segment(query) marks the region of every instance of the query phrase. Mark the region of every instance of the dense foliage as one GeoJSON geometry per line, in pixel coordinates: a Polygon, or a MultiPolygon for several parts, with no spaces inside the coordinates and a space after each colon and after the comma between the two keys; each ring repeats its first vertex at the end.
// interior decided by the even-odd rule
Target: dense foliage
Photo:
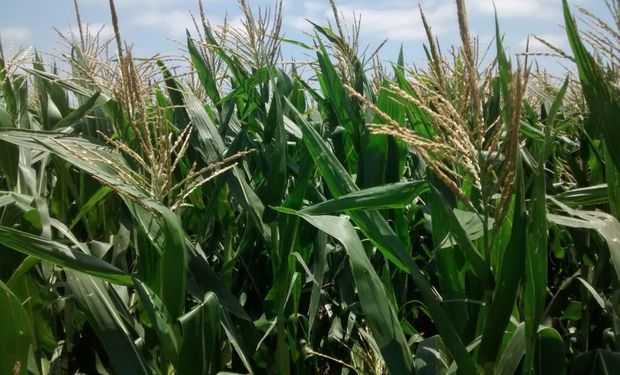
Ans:
{"type": "Polygon", "coordinates": [[[468,29],[464,0],[457,0],[462,47],[443,55],[428,23],[427,69],[408,68],[401,55],[394,66],[384,67],[371,55],[358,54],[357,25],[350,31],[341,23],[334,4],[335,29],[315,25],[313,44],[280,38],[280,6],[255,18],[246,1],[239,2],[246,19],[241,27],[211,27],[202,12],[186,41],[190,69],[173,69],[171,60],[134,58],[121,38],[112,1],[111,12],[117,38],[108,43],[80,23],[79,34],[65,37],[68,49],[59,65],[47,66],[38,55],[25,62],[23,54],[0,59],[0,374],[151,373],[208,374],[419,374],[612,373],[620,364],[620,148],[613,143],[620,140],[620,7],[617,1],[607,2],[616,24],[607,24],[586,10],[579,11],[585,21],[578,30],[568,4],[563,2],[565,25],[572,51],[552,50],[574,65],[576,74],[557,80],[532,68],[531,55],[511,59],[504,51],[499,24],[493,44],[494,59],[482,59],[468,29]],[[280,43],[292,43],[316,57],[310,63],[280,64],[280,43]]]}

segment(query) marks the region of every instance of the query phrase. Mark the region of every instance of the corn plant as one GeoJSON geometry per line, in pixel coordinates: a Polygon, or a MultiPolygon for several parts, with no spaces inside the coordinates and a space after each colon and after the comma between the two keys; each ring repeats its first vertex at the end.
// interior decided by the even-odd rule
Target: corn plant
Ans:
{"type": "Polygon", "coordinates": [[[409,67],[401,54],[389,70],[375,62],[377,53],[359,54],[360,25],[346,26],[332,0],[336,28],[315,23],[311,43],[282,38],[282,3],[256,13],[246,0],[238,2],[245,21],[213,28],[202,9],[186,36],[188,70],[176,70],[164,58],[138,59],[123,41],[113,0],[109,1],[115,39],[106,41],[83,25],[76,0],[77,34],[61,36],[69,48],[51,65],[38,54],[0,57],[0,373],[15,374],[173,374],[515,374],[612,373],[620,358],[620,245],[620,155],[614,145],[620,113],[617,44],[620,22],[618,1],[607,1],[614,25],[581,8],[583,22],[577,23],[566,0],[561,4],[571,52],[553,51],[574,63],[577,75],[555,81],[532,69],[530,56],[513,58],[505,53],[500,25],[496,22],[492,61],[481,59],[479,42],[470,34],[465,0],[456,0],[461,45],[443,53],[421,8],[427,38],[427,68],[409,67]],[[304,48],[316,58],[305,66],[280,64],[282,42],[304,48]]]}

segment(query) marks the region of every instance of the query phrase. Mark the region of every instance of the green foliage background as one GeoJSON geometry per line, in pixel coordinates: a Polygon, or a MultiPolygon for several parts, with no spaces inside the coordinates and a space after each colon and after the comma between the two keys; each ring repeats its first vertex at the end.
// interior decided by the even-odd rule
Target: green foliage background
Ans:
{"type": "MultiPolygon", "coordinates": [[[[45,65],[38,55],[28,62],[2,55],[0,64],[0,374],[152,374],[419,374],[612,373],[620,361],[620,215],[620,140],[619,29],[592,21],[609,38],[598,40],[579,32],[567,2],[562,3],[576,74],[556,83],[523,60],[511,62],[504,52],[499,24],[494,45],[495,59],[486,67],[473,55],[462,2],[458,1],[463,46],[449,59],[442,55],[428,27],[428,69],[408,69],[401,55],[396,65],[385,68],[358,53],[356,39],[347,38],[339,22],[335,31],[315,24],[313,45],[279,38],[279,15],[254,17],[246,1],[240,2],[246,21],[243,29],[213,30],[204,20],[186,40],[190,74],[177,74],[163,61],[134,59],[117,32],[115,59],[102,58],[107,44],[80,27],[80,34],[67,38],[69,75],[45,65]],[[305,66],[278,64],[280,43],[294,43],[317,56],[305,66]],[[609,50],[596,49],[607,40],[609,50]]],[[[620,22],[618,1],[608,2],[613,18],[620,22]]]]}

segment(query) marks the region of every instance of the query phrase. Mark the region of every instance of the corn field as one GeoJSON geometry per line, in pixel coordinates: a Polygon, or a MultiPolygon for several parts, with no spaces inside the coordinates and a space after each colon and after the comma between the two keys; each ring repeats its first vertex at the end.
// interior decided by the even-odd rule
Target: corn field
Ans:
{"type": "Polygon", "coordinates": [[[427,66],[410,66],[401,55],[390,65],[359,47],[360,25],[345,25],[333,1],[335,25],[314,24],[310,43],[282,38],[282,3],[277,1],[269,11],[253,12],[247,0],[238,1],[245,20],[239,25],[211,26],[200,3],[194,25],[189,24],[183,61],[163,57],[135,58],[122,37],[114,2],[110,0],[110,17],[116,36],[108,41],[81,23],[77,0],[75,6],[79,33],[59,36],[66,48],[52,60],[37,53],[0,54],[0,374],[495,374],[612,374],[620,368],[620,99],[620,1],[604,0],[610,14],[597,15],[564,1],[557,4],[571,48],[565,51],[541,39],[569,69],[559,78],[535,67],[536,53],[506,54],[499,21],[488,54],[469,30],[465,0],[456,0],[461,45],[442,50],[420,7],[427,36],[427,66]],[[292,43],[314,57],[310,61],[282,64],[282,43],[292,43]]]}

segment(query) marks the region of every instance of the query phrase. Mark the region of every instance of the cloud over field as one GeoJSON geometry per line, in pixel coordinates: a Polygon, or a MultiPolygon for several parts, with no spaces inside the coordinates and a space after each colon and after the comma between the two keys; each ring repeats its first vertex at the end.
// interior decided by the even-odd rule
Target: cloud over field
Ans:
{"type": "Polygon", "coordinates": [[[18,25],[16,26],[9,26],[0,28],[0,34],[2,38],[15,43],[22,42],[28,39],[31,35],[31,30],[24,26],[18,25]]]}

